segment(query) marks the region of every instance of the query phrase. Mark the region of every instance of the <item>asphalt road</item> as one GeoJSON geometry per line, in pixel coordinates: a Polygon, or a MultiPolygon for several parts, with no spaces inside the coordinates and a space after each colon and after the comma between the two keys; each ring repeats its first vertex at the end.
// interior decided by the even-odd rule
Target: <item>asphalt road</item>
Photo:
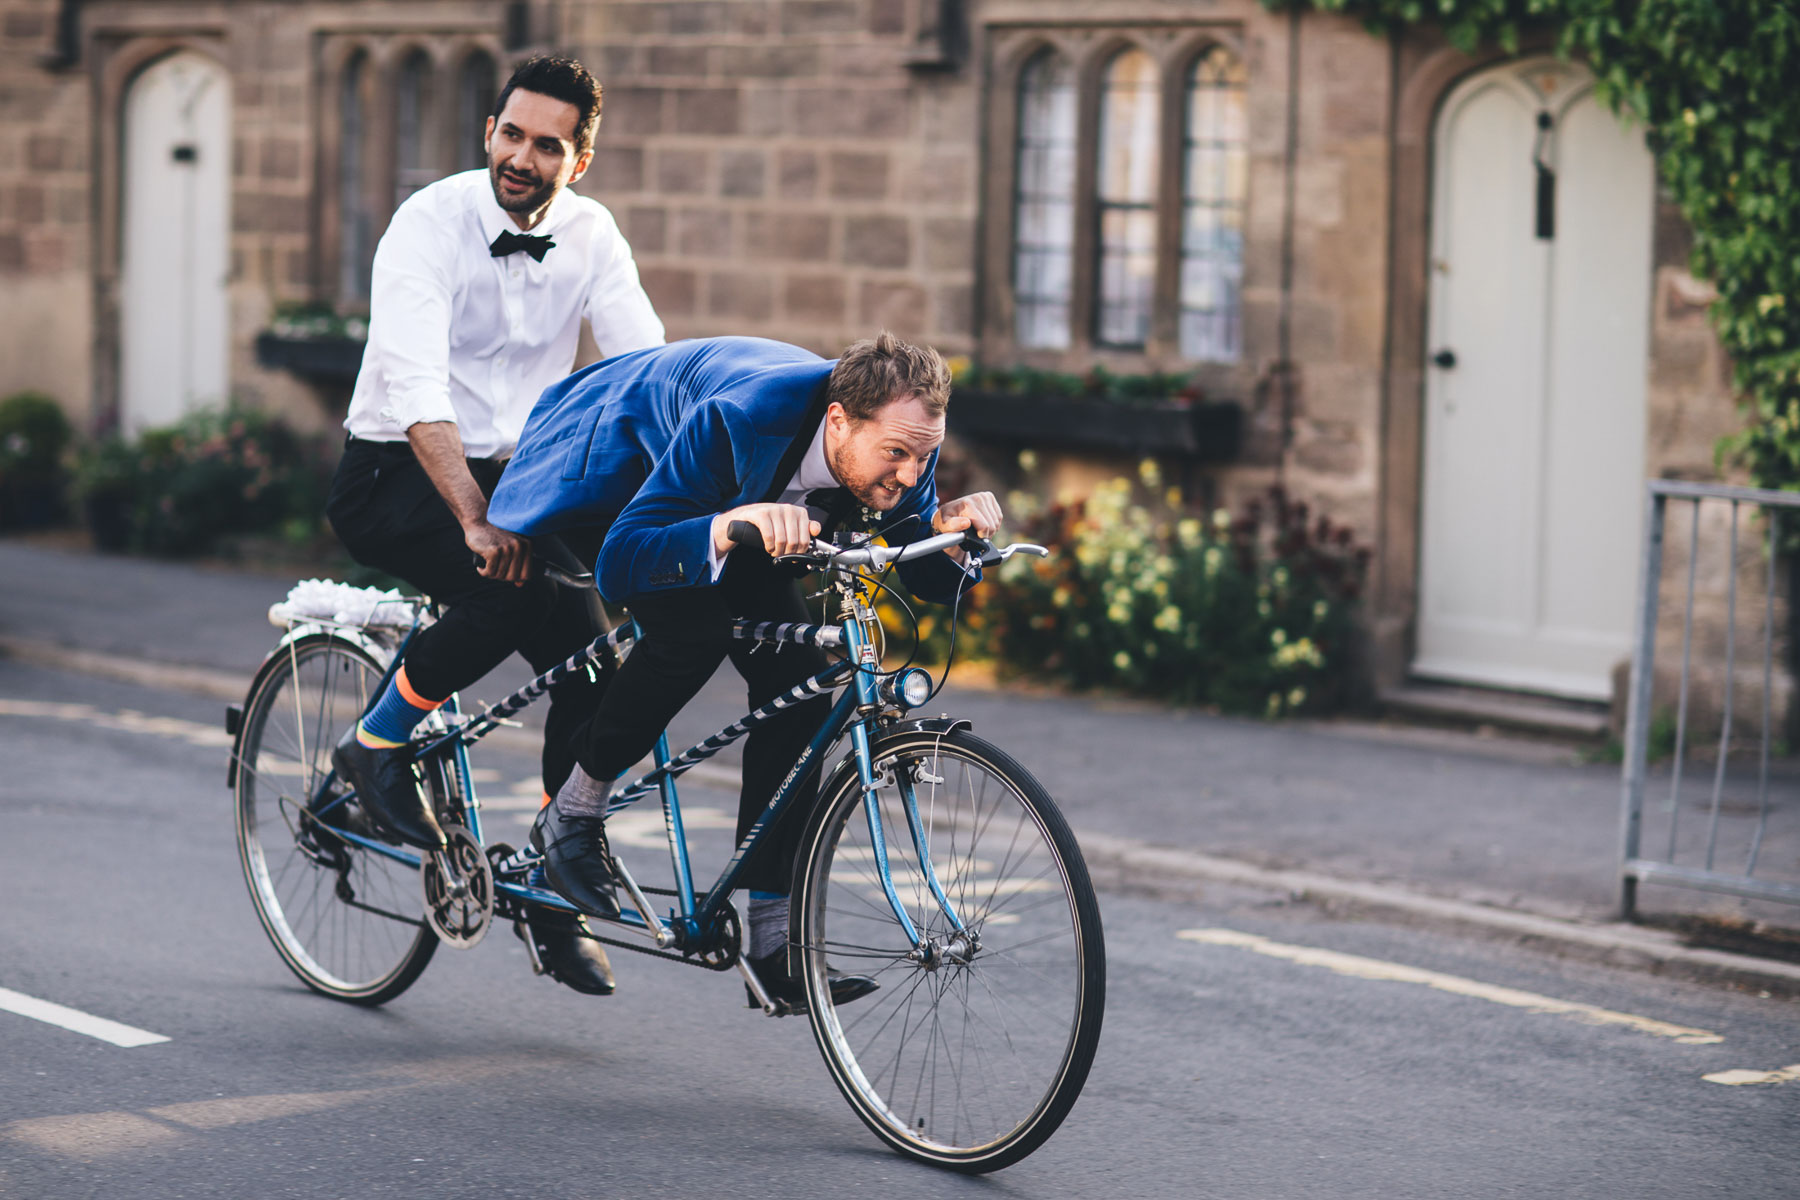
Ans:
{"type": "MultiPolygon", "coordinates": [[[[286,972],[256,923],[237,867],[216,702],[0,662],[0,989],[146,1029],[169,1040],[130,1048],[0,1010],[0,1195],[23,1197],[657,1196],[1392,1197],[1401,1196],[1790,1197],[1800,1186],[1800,1081],[1727,1084],[1704,1078],[1730,1069],[1765,1073],[1800,1064],[1800,1009],[1786,1001],[1539,956],[1503,944],[1343,919],[1266,894],[1213,890],[1199,903],[1104,894],[1110,1005],[1099,1057],[1082,1099],[1061,1131],[1029,1160],[976,1180],[920,1168],[880,1148],[833,1090],[804,1023],[745,1011],[738,980],[615,953],[619,995],[589,999],[530,975],[522,947],[502,928],[466,955],[443,950],[412,990],[382,1010],[361,1010],[315,997],[286,972]]],[[[522,835],[534,768],[529,756],[483,748],[476,758],[497,836],[522,835]]],[[[690,800],[701,812],[728,812],[732,798],[700,787],[690,800]]]]}

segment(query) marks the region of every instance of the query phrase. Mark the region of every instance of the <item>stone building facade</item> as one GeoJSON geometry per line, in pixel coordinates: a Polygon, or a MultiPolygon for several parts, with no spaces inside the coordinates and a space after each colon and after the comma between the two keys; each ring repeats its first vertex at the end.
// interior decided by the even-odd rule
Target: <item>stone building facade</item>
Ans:
{"type": "MultiPolygon", "coordinates": [[[[1520,244],[1550,265],[1521,284],[1476,220],[1492,192],[1486,161],[1543,175],[1564,143],[1531,134],[1528,109],[1572,115],[1592,108],[1580,66],[1457,52],[1428,31],[1382,41],[1345,18],[1270,12],[1254,0],[570,0],[502,4],[471,0],[0,0],[0,393],[33,386],[58,396],[91,429],[128,418],[130,385],[128,249],[132,91],[156,65],[187,54],[229,83],[224,366],[227,392],[324,430],[341,414],[346,386],[268,364],[255,347],[285,305],[356,311],[374,238],[399,197],[433,176],[470,164],[480,102],[513,59],[540,47],[574,52],[603,80],[607,94],[594,167],[579,187],[617,214],[671,338],[735,332],[790,340],[828,354],[880,326],[995,366],[1191,372],[1207,398],[1241,406],[1245,433],[1230,459],[1189,472],[1225,504],[1279,481],[1349,526],[1375,550],[1364,677],[1389,688],[1428,659],[1432,575],[1482,566],[1428,561],[1497,534],[1479,488],[1434,500],[1471,449],[1439,435],[1474,392],[1445,387],[1485,370],[1474,350],[1440,344],[1444,328],[1505,330],[1504,313],[1539,305],[1534,287],[1564,288],[1571,313],[1622,313],[1592,334],[1624,357],[1608,369],[1629,382],[1624,423],[1597,428],[1546,416],[1528,474],[1617,440],[1628,476],[1711,477],[1713,441],[1736,424],[1724,360],[1706,321],[1707,287],[1687,274],[1687,231],[1646,174],[1624,205],[1641,229],[1640,292],[1593,293],[1577,227],[1547,235],[1520,244]],[[1449,263],[1449,246],[1499,273],[1491,284],[1449,263]]],[[[1622,506],[1612,486],[1599,535],[1634,562],[1640,501],[1630,483],[1622,506]]],[[[1476,667],[1469,681],[1598,698],[1593,669],[1579,685],[1476,667]]],[[[1590,184],[1571,158],[1552,207],[1576,215],[1590,184]]],[[[1130,461],[1100,452],[1067,458],[1062,478],[1076,481],[1130,461]]],[[[1556,530],[1592,505],[1563,493],[1533,526],[1556,530]]],[[[1587,116],[1595,155],[1617,150],[1587,116]]],[[[1621,131],[1625,155],[1644,154],[1641,136],[1621,131]]]]}

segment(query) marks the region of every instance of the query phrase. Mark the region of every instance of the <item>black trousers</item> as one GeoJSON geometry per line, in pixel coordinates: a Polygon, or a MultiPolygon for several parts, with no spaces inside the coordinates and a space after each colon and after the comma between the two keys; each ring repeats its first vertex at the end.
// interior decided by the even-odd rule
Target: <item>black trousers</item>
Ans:
{"type": "MultiPolygon", "coordinates": [[[[645,593],[624,601],[643,632],[602,700],[579,745],[579,760],[587,773],[601,780],[617,777],[648,753],[670,720],[690,701],[728,655],[747,684],[749,706],[760,706],[827,667],[825,655],[818,648],[789,644],[778,647],[733,639],[729,628],[733,617],[790,622],[810,620],[798,581],[761,551],[741,549],[732,552],[719,584],[645,593]]],[[[830,711],[830,698],[819,697],[786,710],[746,736],[737,835],[741,841],[830,711]]],[[[790,890],[795,852],[817,788],[817,767],[779,823],[766,830],[756,852],[746,863],[742,887],[785,895],[790,890]]]]}
{"type": "MultiPolygon", "coordinates": [[[[394,575],[446,607],[440,620],[416,636],[404,663],[413,689],[426,698],[443,698],[475,682],[516,651],[541,673],[585,647],[607,627],[597,594],[561,587],[542,577],[517,585],[486,579],[477,574],[461,528],[407,444],[350,440],[341,460],[326,505],[332,527],[356,561],[394,575]]],[[[583,673],[550,689],[542,765],[545,788],[555,794],[575,762],[575,735],[597,709],[609,678],[590,679],[583,673]]],[[[576,571],[590,571],[593,559],[560,538],[533,537],[533,553],[576,571]]],[[[505,464],[491,460],[470,459],[467,466],[484,493],[491,494],[505,464]]]]}

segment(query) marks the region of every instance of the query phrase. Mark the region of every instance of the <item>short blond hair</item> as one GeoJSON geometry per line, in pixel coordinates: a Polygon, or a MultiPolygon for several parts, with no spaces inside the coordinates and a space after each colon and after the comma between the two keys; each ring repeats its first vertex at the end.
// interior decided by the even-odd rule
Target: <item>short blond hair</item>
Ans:
{"type": "Polygon", "coordinates": [[[932,415],[942,415],[948,404],[952,376],[943,358],[933,348],[908,344],[885,330],[872,339],[859,340],[844,351],[830,375],[827,392],[829,399],[842,405],[850,417],[859,421],[872,419],[881,408],[895,400],[916,396],[932,415]]]}

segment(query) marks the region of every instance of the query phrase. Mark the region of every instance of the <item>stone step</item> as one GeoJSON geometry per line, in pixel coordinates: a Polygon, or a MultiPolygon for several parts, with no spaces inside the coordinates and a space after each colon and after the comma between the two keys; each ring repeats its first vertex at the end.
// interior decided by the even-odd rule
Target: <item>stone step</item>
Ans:
{"type": "Polygon", "coordinates": [[[1412,681],[1379,693],[1377,699],[1384,711],[1397,716],[1461,726],[1491,726],[1555,737],[1600,740],[1609,732],[1609,707],[1602,703],[1564,700],[1526,693],[1412,681]]]}

